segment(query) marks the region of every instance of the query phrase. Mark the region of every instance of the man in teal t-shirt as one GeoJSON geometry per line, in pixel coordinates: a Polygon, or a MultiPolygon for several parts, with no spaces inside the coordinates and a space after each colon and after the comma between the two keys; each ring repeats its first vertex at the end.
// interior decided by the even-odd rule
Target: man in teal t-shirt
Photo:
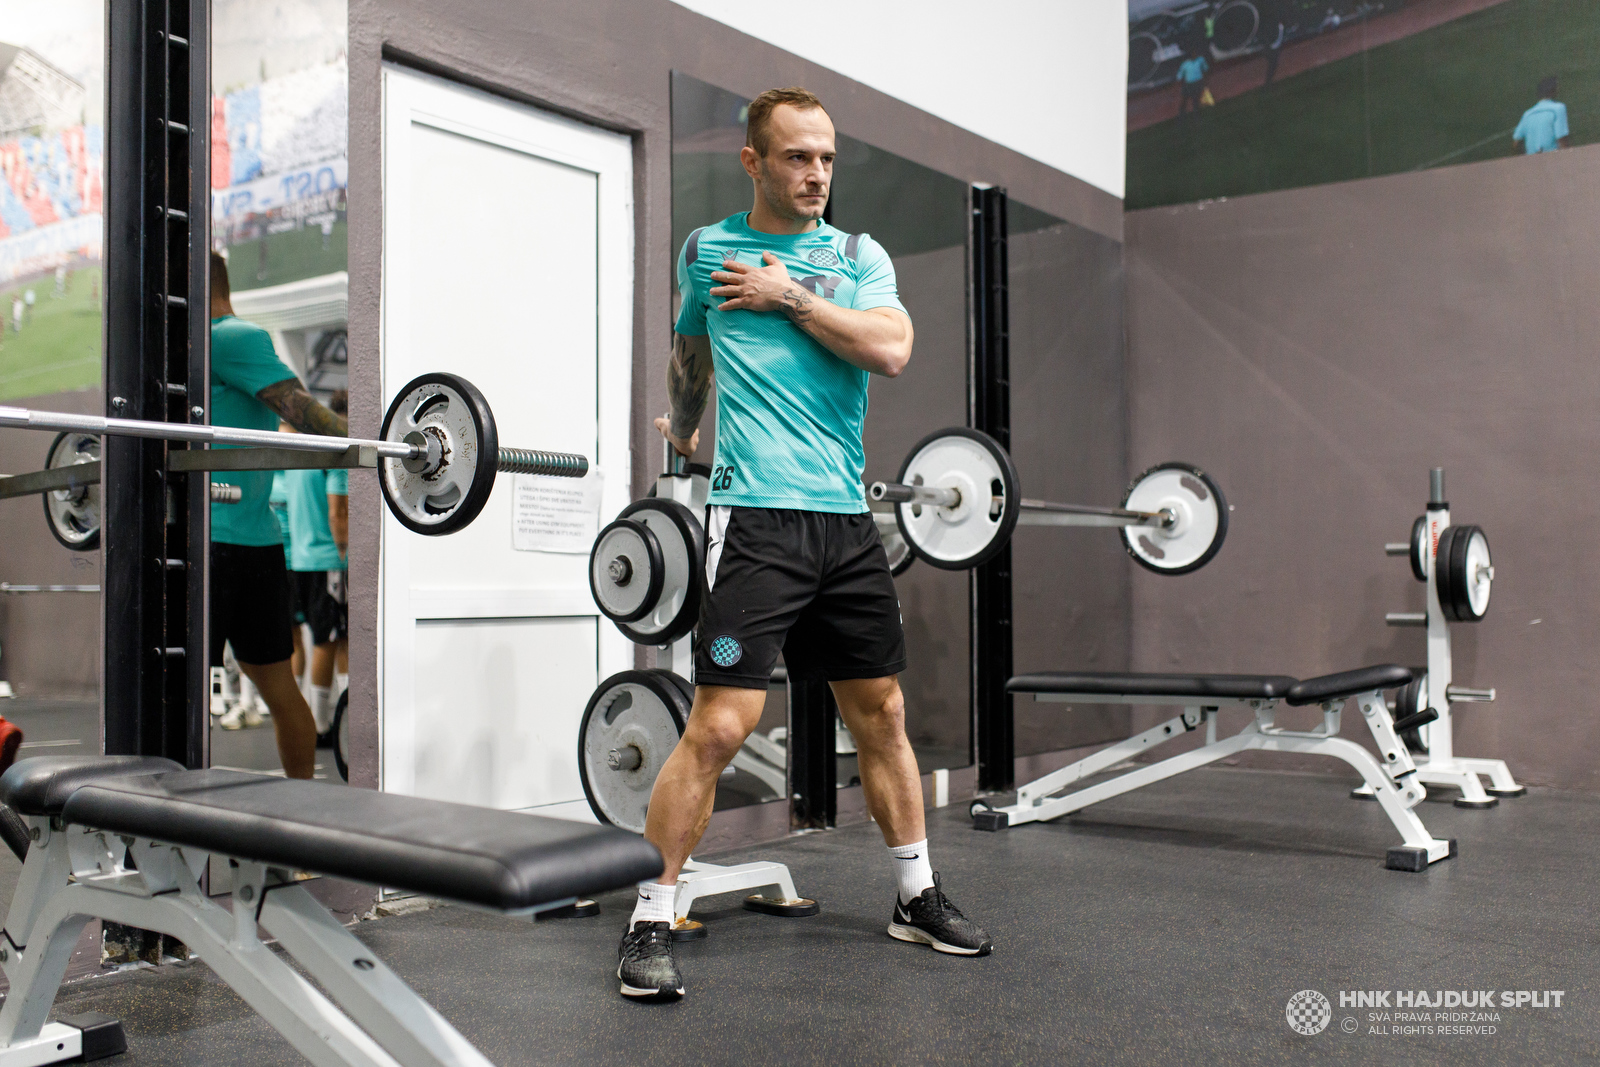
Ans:
{"type": "MultiPolygon", "coordinates": [[[[311,707],[321,743],[329,743],[335,702],[334,679],[337,669],[347,662],[347,615],[344,595],[348,544],[348,471],[340,470],[295,470],[285,472],[287,509],[291,535],[289,571],[292,598],[311,634],[311,707]]],[[[337,413],[343,413],[342,389],[329,406],[337,413]]]]}
{"type": "Polygon", "coordinates": [[[1551,152],[1565,147],[1570,134],[1566,105],[1554,99],[1558,92],[1558,79],[1552,76],[1542,80],[1537,87],[1539,101],[1524,113],[1513,133],[1514,141],[1523,143],[1527,155],[1551,152]]]}
{"type": "Polygon", "coordinates": [[[1209,61],[1201,54],[1196,53],[1187,57],[1178,69],[1176,79],[1180,87],[1180,116],[1189,110],[1191,105],[1197,113],[1200,109],[1205,88],[1206,77],[1210,67],[1209,61]]]}
{"type": "Polygon", "coordinates": [[[671,950],[676,877],[707,825],[719,776],[760,719],[780,650],[791,679],[827,680],[857,745],[863,789],[886,843],[898,886],[889,935],[955,955],[986,955],[993,942],[943,894],[929,863],[919,770],[906,736],[898,674],[906,665],[898,599],[886,555],[864,495],[862,437],[870,376],[896,377],[911,358],[913,331],[886,251],[865,234],[847,234],[821,221],[830,190],[835,147],[833,124],[815,96],[800,88],[764,92],[750,103],[741,162],[752,179],[753,209],[693,232],[678,259],[681,305],[667,381],[672,413],[656,424],[681,455],[692,456],[714,377],[718,392],[717,432],[708,510],[707,549],[695,654],[695,700],[685,731],[655,780],[644,833],[665,859],[660,881],[640,884],[636,906],[618,952],[622,995],[676,1000],[685,990],[671,950]]]}
{"type": "MultiPolygon", "coordinates": [[[[211,667],[222,667],[225,643],[230,644],[241,670],[256,686],[271,712],[280,758],[288,777],[311,778],[314,770],[316,724],[291,670],[291,616],[282,537],[269,503],[272,471],[214,472],[212,480],[241,486],[242,498],[238,503],[212,505],[210,624],[211,667]]],[[[346,422],[312,399],[290,369],[277,356],[266,330],[234,317],[226,261],[214,252],[211,257],[211,423],[215,425],[275,431],[281,418],[302,431],[322,435],[347,435],[346,422]]]]}

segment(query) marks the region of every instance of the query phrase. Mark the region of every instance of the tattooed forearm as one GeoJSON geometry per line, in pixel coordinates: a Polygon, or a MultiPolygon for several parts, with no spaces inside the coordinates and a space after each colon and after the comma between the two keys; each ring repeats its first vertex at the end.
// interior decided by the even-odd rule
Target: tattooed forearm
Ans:
{"type": "Polygon", "coordinates": [[[256,394],[257,398],[279,415],[282,419],[303,433],[324,436],[348,436],[348,419],[334,413],[314,399],[297,379],[290,378],[264,388],[256,394]]]}
{"type": "Polygon", "coordinates": [[[668,391],[671,409],[670,421],[672,435],[683,440],[688,440],[698,427],[707,406],[712,378],[712,362],[707,338],[691,339],[675,334],[672,356],[668,368],[668,391]]]}
{"type": "Polygon", "coordinates": [[[784,290],[780,309],[797,325],[804,326],[810,321],[814,313],[812,295],[804,289],[791,287],[784,290]]]}

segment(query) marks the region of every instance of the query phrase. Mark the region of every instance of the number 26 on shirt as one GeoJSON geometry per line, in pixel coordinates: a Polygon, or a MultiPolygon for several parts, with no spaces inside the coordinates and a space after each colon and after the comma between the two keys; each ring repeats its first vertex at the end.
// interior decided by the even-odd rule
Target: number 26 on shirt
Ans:
{"type": "Polygon", "coordinates": [[[713,471],[711,479],[711,488],[715,491],[724,491],[731,488],[733,477],[736,470],[736,465],[717,466],[713,471]]]}

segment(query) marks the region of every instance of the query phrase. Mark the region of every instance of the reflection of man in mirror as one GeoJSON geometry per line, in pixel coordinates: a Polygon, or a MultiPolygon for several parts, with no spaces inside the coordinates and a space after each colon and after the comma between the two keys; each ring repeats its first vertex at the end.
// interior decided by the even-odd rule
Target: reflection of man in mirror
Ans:
{"type": "Polygon", "coordinates": [[[1198,52],[1194,52],[1179,67],[1176,75],[1181,91],[1179,114],[1187,112],[1192,102],[1194,111],[1199,111],[1207,73],[1210,65],[1206,58],[1198,52]]]}
{"type": "Polygon", "coordinates": [[[1513,134],[1514,141],[1522,142],[1528,155],[1548,152],[1567,147],[1569,131],[1566,105],[1555,100],[1558,90],[1558,80],[1554,75],[1543,79],[1536,88],[1540,100],[1524,113],[1513,134]]]}

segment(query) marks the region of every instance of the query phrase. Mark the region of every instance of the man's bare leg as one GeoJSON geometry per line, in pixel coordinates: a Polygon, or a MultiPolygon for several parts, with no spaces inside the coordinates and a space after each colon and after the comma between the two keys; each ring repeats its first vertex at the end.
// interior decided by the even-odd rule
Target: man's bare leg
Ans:
{"type": "MultiPolygon", "coordinates": [[[[766,702],[766,689],[698,685],[691,715],[682,738],[658,774],[651,796],[644,837],[660,850],[665,864],[658,884],[675,885],[683,865],[705,831],[711,815],[719,776],[757,725],[766,702]]],[[[920,785],[918,789],[918,817],[920,826],[920,785]]]]}
{"type": "Polygon", "coordinates": [[[843,721],[857,743],[859,773],[868,810],[878,824],[888,846],[901,846],[926,839],[926,832],[921,781],[915,757],[905,733],[904,700],[896,676],[830,682],[843,721]]]}
{"type": "Polygon", "coordinates": [[[271,664],[259,665],[240,663],[240,669],[256,686],[269,708],[281,762],[287,778],[313,778],[315,754],[316,730],[312,713],[300,690],[289,660],[285,659],[271,664]]]}
{"type": "Polygon", "coordinates": [[[291,626],[292,642],[291,669],[294,676],[297,680],[304,677],[306,661],[304,636],[302,623],[296,621],[291,626]]]}

